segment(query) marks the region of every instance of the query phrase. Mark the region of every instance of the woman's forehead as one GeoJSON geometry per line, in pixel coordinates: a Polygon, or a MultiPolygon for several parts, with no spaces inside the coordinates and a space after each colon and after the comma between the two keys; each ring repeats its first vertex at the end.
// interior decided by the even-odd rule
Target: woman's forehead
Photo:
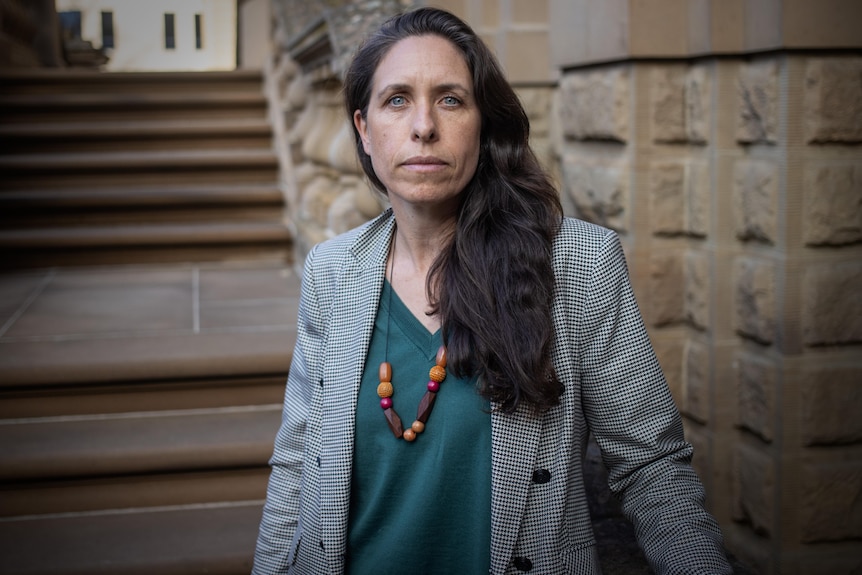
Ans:
{"type": "Polygon", "coordinates": [[[411,36],[400,40],[391,47],[378,64],[374,76],[375,91],[383,85],[392,83],[401,84],[409,84],[434,78],[437,82],[465,84],[469,88],[472,84],[470,72],[464,55],[450,40],[437,35],[424,35],[420,36],[411,36]]]}

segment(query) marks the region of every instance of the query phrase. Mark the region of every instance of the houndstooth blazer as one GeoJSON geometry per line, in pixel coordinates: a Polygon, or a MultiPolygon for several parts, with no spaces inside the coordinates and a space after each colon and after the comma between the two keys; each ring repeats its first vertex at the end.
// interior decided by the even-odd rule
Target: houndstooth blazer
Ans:
{"type": "MultiPolygon", "coordinates": [[[[650,564],[656,573],[732,573],[723,553],[718,525],[703,509],[703,488],[689,464],[693,448],[684,441],[681,421],[649,341],[632,292],[619,239],[612,231],[573,219],[565,219],[554,245],[553,260],[557,283],[553,309],[554,328],[553,363],[565,387],[561,404],[538,418],[524,408],[511,415],[492,412],[492,499],[491,574],[600,574],[581,468],[588,432],[594,433],[608,468],[610,488],[622,498],[624,513],[630,518],[650,564]]],[[[270,480],[252,573],[338,574],[343,573],[354,437],[354,421],[359,384],[377,310],[394,220],[390,210],[366,225],[315,247],[306,258],[298,323],[298,337],[286,388],[282,426],[276,439],[270,480]]]]}

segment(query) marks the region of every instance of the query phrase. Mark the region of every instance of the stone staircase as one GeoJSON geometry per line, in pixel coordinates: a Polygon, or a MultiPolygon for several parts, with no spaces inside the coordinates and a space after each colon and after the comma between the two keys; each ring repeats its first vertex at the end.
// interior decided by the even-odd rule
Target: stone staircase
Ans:
{"type": "Polygon", "coordinates": [[[209,73],[103,74],[95,72],[38,70],[0,73],[0,240],[0,264],[4,267],[261,258],[289,260],[292,236],[284,220],[282,195],[277,186],[279,164],[273,150],[260,72],[209,73]]]}
{"type": "Polygon", "coordinates": [[[293,267],[290,230],[285,220],[259,73],[151,74],[97,74],[77,72],[0,73],[0,397],[0,574],[248,574],[268,475],[267,461],[279,423],[284,385],[294,342],[299,283],[293,267]]]}

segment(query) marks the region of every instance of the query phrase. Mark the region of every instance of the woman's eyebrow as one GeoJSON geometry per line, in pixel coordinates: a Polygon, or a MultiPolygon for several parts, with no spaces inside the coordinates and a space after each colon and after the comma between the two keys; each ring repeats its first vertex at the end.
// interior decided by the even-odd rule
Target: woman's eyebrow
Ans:
{"type": "MultiPolygon", "coordinates": [[[[395,92],[411,91],[413,89],[409,84],[399,83],[387,85],[377,92],[377,97],[382,97],[387,94],[395,92]]],[[[462,84],[455,82],[457,83],[446,83],[435,86],[434,90],[435,92],[456,91],[469,94],[470,90],[462,84]]]]}

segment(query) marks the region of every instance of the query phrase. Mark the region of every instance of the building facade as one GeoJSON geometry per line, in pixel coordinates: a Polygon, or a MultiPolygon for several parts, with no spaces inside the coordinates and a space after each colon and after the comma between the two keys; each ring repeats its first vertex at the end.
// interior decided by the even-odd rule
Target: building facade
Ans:
{"type": "Polygon", "coordinates": [[[237,0],[149,0],[145,2],[122,0],[56,0],[56,6],[65,37],[89,42],[109,58],[103,69],[110,71],[185,71],[230,70],[236,68],[237,0]]]}

